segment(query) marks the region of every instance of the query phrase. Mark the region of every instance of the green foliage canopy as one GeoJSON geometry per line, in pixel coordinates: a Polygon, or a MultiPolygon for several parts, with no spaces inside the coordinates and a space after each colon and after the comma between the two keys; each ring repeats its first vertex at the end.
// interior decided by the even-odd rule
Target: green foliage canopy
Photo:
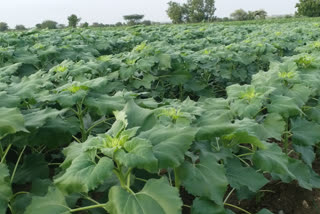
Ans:
{"type": "Polygon", "coordinates": [[[317,17],[319,17],[320,15],[320,0],[300,0],[299,3],[296,4],[297,11],[296,14],[300,16],[317,17]]]}
{"type": "Polygon", "coordinates": [[[80,22],[81,18],[79,18],[74,14],[73,14],[69,16],[68,19],[68,25],[69,27],[73,27],[75,28],[78,24],[80,22]]]}

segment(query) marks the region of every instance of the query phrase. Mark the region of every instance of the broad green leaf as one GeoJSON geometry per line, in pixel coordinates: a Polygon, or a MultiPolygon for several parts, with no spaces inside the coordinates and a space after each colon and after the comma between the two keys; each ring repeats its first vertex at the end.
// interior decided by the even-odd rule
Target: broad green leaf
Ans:
{"type": "Polygon", "coordinates": [[[156,172],[158,162],[154,155],[152,151],[152,144],[148,141],[144,139],[138,138],[133,138],[132,140],[128,141],[124,144],[124,149],[118,150],[115,154],[114,158],[119,161],[119,163],[124,165],[130,168],[136,168],[144,169],[151,172],[156,172]]]}
{"type": "Polygon", "coordinates": [[[200,163],[193,164],[188,162],[184,162],[181,166],[176,169],[179,178],[182,184],[188,192],[196,196],[204,197],[208,198],[221,206],[223,203],[223,198],[226,191],[228,183],[223,166],[216,162],[216,158],[212,155],[207,155],[200,158],[200,163]]]}
{"type": "Polygon", "coordinates": [[[270,113],[277,113],[281,115],[286,118],[297,115],[300,113],[301,113],[301,109],[299,107],[292,98],[284,96],[278,96],[280,95],[271,97],[271,104],[267,105],[267,108],[270,113]]]}
{"type": "Polygon", "coordinates": [[[305,86],[301,84],[296,84],[288,91],[287,96],[291,97],[299,107],[303,106],[308,100],[312,92],[312,90],[308,87],[305,86]]]}
{"type": "Polygon", "coordinates": [[[167,168],[169,167],[174,168],[179,166],[184,160],[184,155],[191,145],[197,130],[193,128],[189,127],[185,128],[177,127],[171,127],[155,126],[154,128],[148,131],[141,133],[138,137],[144,138],[149,140],[153,146],[152,150],[155,156],[158,160],[158,168],[167,168]]]}
{"type": "Polygon", "coordinates": [[[294,143],[293,147],[296,152],[300,153],[301,157],[306,164],[311,167],[312,167],[312,164],[316,157],[316,155],[312,146],[303,146],[295,144],[294,143]]]}
{"type": "Polygon", "coordinates": [[[112,96],[104,95],[95,96],[91,96],[86,99],[84,103],[89,109],[91,111],[96,113],[101,116],[104,115],[108,115],[114,111],[116,110],[120,110],[125,106],[125,102],[124,97],[116,94],[117,95],[112,96]]]}
{"type": "Polygon", "coordinates": [[[126,105],[123,111],[127,114],[126,115],[128,122],[128,127],[126,128],[140,127],[139,132],[151,129],[155,124],[156,123],[156,119],[153,113],[153,111],[148,109],[142,108],[139,106],[131,99],[126,105]]]}
{"type": "Polygon", "coordinates": [[[289,163],[288,156],[284,154],[279,146],[275,144],[266,144],[267,149],[263,150],[260,150],[256,151],[252,158],[254,165],[259,169],[273,173],[276,173],[282,175],[287,175],[293,178],[295,178],[295,177],[289,169],[288,166],[289,163]]]}
{"type": "Polygon", "coordinates": [[[253,145],[262,149],[265,149],[265,146],[262,141],[261,141],[255,136],[253,136],[247,133],[248,132],[237,131],[236,132],[226,136],[223,136],[222,140],[228,141],[230,146],[233,146],[241,144],[249,144],[253,145]]]}
{"type": "Polygon", "coordinates": [[[288,166],[290,171],[294,174],[295,178],[298,182],[300,186],[311,191],[312,191],[313,186],[311,180],[311,174],[309,169],[307,165],[305,165],[302,161],[290,158],[288,166]]]}
{"type": "Polygon", "coordinates": [[[45,196],[41,197],[42,196],[36,196],[32,197],[32,201],[30,205],[26,208],[25,214],[70,214],[70,208],[68,207],[64,196],[58,189],[54,188],[50,188],[48,192],[45,196]]]}
{"type": "Polygon", "coordinates": [[[162,69],[166,69],[171,68],[171,56],[168,54],[163,54],[159,55],[159,67],[162,69]]]}
{"type": "Polygon", "coordinates": [[[123,189],[119,186],[113,186],[109,192],[109,201],[107,204],[107,209],[109,213],[116,214],[168,214],[181,214],[182,201],[181,200],[177,189],[169,185],[169,183],[163,178],[158,180],[152,179],[148,180],[144,187],[140,192],[136,193],[131,193],[123,189]]]}
{"type": "Polygon", "coordinates": [[[96,164],[95,157],[96,151],[84,153],[79,155],[79,157],[75,158],[70,166],[62,176],[57,178],[54,183],[62,190],[67,193],[82,192],[87,192],[96,188],[105,181],[105,180],[112,175],[112,170],[114,166],[113,161],[106,157],[102,157],[96,164]]]}
{"type": "Polygon", "coordinates": [[[239,189],[243,186],[245,186],[249,188],[252,192],[256,192],[266,184],[268,183],[268,180],[262,175],[264,174],[257,173],[253,168],[249,167],[243,167],[239,161],[235,159],[231,159],[230,161],[229,159],[225,167],[226,169],[226,175],[228,179],[230,185],[234,188],[239,189]]]}
{"type": "MultiPolygon", "coordinates": [[[[63,163],[59,166],[62,167],[64,169],[68,168],[71,164],[73,160],[79,156],[79,154],[81,154],[83,150],[83,145],[85,144],[81,144],[77,142],[73,142],[67,147],[62,150],[64,151],[62,151],[65,157],[65,159],[63,163]]],[[[88,141],[90,138],[87,140],[88,141]]]]}
{"type": "Polygon", "coordinates": [[[273,139],[281,140],[281,138],[285,130],[285,126],[286,124],[280,114],[272,113],[267,115],[262,124],[263,128],[266,129],[268,137],[269,138],[275,138],[273,139]]]}
{"type": "Polygon", "coordinates": [[[16,214],[24,214],[27,207],[28,207],[32,200],[32,194],[28,193],[26,194],[17,195],[14,199],[11,200],[10,204],[12,208],[12,212],[16,214]]]}
{"type": "Polygon", "coordinates": [[[38,128],[44,125],[49,119],[53,119],[66,112],[66,108],[65,110],[58,110],[50,108],[48,108],[41,110],[37,109],[33,109],[29,111],[25,112],[25,113],[24,117],[26,122],[25,123],[26,127],[38,128]]]}
{"type": "Polygon", "coordinates": [[[196,198],[193,202],[192,207],[191,214],[226,214],[226,212],[223,206],[215,204],[215,203],[211,201],[204,198],[196,198]]]}
{"type": "Polygon", "coordinates": [[[231,103],[231,110],[235,112],[238,116],[243,117],[254,118],[261,110],[263,105],[266,98],[274,89],[272,88],[261,87],[256,87],[252,85],[245,85],[241,86],[237,84],[227,87],[228,99],[231,103]]]}
{"type": "Polygon", "coordinates": [[[10,180],[9,170],[8,170],[6,165],[2,163],[0,163],[0,214],[6,214],[7,207],[9,202],[12,195],[10,180]]]}
{"type": "Polygon", "coordinates": [[[291,131],[293,135],[292,138],[293,143],[297,145],[306,146],[312,146],[320,142],[320,125],[316,123],[308,121],[305,119],[300,118],[296,118],[291,120],[291,131]]]}
{"type": "Polygon", "coordinates": [[[147,89],[151,89],[152,82],[154,82],[157,78],[157,77],[147,73],[148,74],[144,74],[143,79],[139,80],[134,80],[133,82],[133,86],[137,89],[138,89],[142,86],[147,89]]]}
{"type": "Polygon", "coordinates": [[[1,92],[0,93],[0,98],[1,102],[0,107],[4,107],[11,108],[16,107],[18,106],[20,102],[20,98],[17,96],[10,95],[8,94],[4,91],[3,91],[1,92]]]}
{"type": "Polygon", "coordinates": [[[9,108],[1,107],[0,110],[0,139],[4,137],[9,134],[13,134],[20,131],[26,131],[25,128],[24,123],[24,119],[22,115],[18,109],[14,108],[9,108]]]}
{"type": "Polygon", "coordinates": [[[48,178],[49,174],[49,170],[48,165],[44,158],[44,155],[40,154],[31,154],[24,157],[23,164],[17,169],[13,182],[17,184],[25,184],[25,183],[34,181],[36,179],[43,179],[48,178]]]}

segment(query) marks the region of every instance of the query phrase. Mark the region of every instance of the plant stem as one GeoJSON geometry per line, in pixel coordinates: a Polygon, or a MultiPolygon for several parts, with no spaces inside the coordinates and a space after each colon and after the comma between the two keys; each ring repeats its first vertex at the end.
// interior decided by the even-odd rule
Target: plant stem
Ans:
{"type": "Polygon", "coordinates": [[[77,104],[77,115],[80,123],[81,137],[83,143],[85,141],[87,137],[86,135],[87,133],[85,129],[84,124],[83,117],[82,104],[77,104]]]}
{"type": "MultiPolygon", "coordinates": [[[[104,123],[109,120],[114,119],[112,118],[108,118],[97,122],[90,127],[86,132],[88,134],[90,134],[91,130],[97,126],[103,123],[104,123]]],[[[109,123],[108,124],[109,126],[109,123]]]]}
{"type": "Polygon", "coordinates": [[[172,169],[174,170],[175,183],[175,187],[179,190],[180,188],[181,182],[178,176],[176,168],[172,169]]]}
{"type": "Polygon", "coordinates": [[[0,163],[4,163],[5,161],[6,156],[12,145],[13,144],[9,144],[4,152],[3,151],[1,146],[1,151],[0,151],[2,154],[1,162],[0,163]]]}
{"type": "Polygon", "coordinates": [[[226,206],[232,207],[241,211],[247,214],[253,214],[237,206],[231,204],[225,203],[223,204],[226,206]]]}
{"type": "Polygon", "coordinates": [[[235,188],[233,188],[226,197],[224,201],[224,203],[226,203],[230,197],[233,192],[234,192],[235,188]]]}
{"type": "Polygon", "coordinates": [[[286,124],[286,130],[284,134],[284,151],[287,155],[288,154],[289,140],[289,129],[288,131],[289,127],[289,122],[287,119],[286,124]]]}
{"type": "Polygon", "coordinates": [[[255,153],[246,153],[244,154],[238,155],[238,157],[240,157],[252,155],[255,153]]]}
{"type": "Polygon", "coordinates": [[[147,180],[140,178],[135,177],[135,179],[143,182],[147,182],[147,180]]]}
{"type": "Polygon", "coordinates": [[[10,181],[10,183],[12,183],[17,169],[19,163],[24,151],[25,151],[26,147],[25,145],[20,153],[19,157],[18,158],[12,174],[10,181]]]}
{"type": "Polygon", "coordinates": [[[249,167],[251,166],[245,161],[241,158],[236,155],[233,155],[237,158],[242,162],[249,167]]]}
{"type": "Polygon", "coordinates": [[[1,160],[3,156],[3,149],[1,143],[0,144],[0,156],[1,160]]]}
{"type": "Polygon", "coordinates": [[[16,197],[17,196],[21,194],[27,194],[30,192],[26,192],[22,191],[20,192],[18,192],[13,195],[10,200],[10,201],[16,197]]]}
{"type": "Polygon", "coordinates": [[[74,209],[70,209],[69,212],[77,212],[86,210],[90,209],[99,208],[104,208],[102,207],[106,206],[106,204],[96,204],[98,205],[94,205],[78,208],[74,209]]]}
{"type": "Polygon", "coordinates": [[[126,176],[127,182],[127,187],[130,187],[131,181],[131,170],[132,169],[128,170],[128,172],[126,176]]]}
{"type": "Polygon", "coordinates": [[[99,204],[101,204],[88,196],[84,194],[80,193],[84,198],[98,205],[99,204]]]}
{"type": "Polygon", "coordinates": [[[81,143],[81,141],[75,136],[71,136],[79,143],[81,143]]]}

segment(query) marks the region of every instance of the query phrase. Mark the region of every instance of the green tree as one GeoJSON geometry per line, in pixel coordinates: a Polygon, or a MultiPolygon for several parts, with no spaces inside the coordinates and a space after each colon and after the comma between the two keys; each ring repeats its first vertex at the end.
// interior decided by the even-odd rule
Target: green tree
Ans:
{"type": "Polygon", "coordinates": [[[57,27],[58,29],[62,29],[66,28],[66,25],[64,24],[58,24],[57,27]]]}
{"type": "Polygon", "coordinates": [[[242,9],[237,9],[237,10],[230,14],[230,17],[235,20],[241,21],[249,19],[248,18],[248,13],[242,9]]]}
{"type": "Polygon", "coordinates": [[[215,0],[187,0],[189,1],[185,4],[181,5],[180,4],[176,2],[172,2],[172,1],[168,3],[169,7],[167,11],[167,14],[174,24],[178,23],[187,22],[191,22],[195,23],[204,21],[208,21],[210,22],[214,20],[214,14],[216,10],[215,5],[215,0]]]}
{"type": "Polygon", "coordinates": [[[9,29],[8,24],[4,22],[0,22],[0,31],[5,31],[9,29]]]}
{"type": "Polygon", "coordinates": [[[205,12],[204,5],[205,7],[204,0],[188,0],[187,7],[188,15],[190,22],[196,23],[205,20],[205,12]]]}
{"type": "Polygon", "coordinates": [[[82,28],[86,28],[90,26],[89,25],[88,22],[85,22],[80,25],[82,28]]]}
{"type": "Polygon", "coordinates": [[[44,21],[40,24],[37,24],[36,27],[40,29],[47,29],[45,28],[52,29],[57,29],[57,27],[58,23],[54,21],[50,20],[46,20],[44,21]]]}
{"type": "Polygon", "coordinates": [[[167,14],[171,20],[173,24],[176,24],[183,23],[184,10],[183,6],[176,2],[170,1],[168,4],[169,6],[166,12],[167,12],[167,14]]]}
{"type": "Polygon", "coordinates": [[[114,25],[117,26],[122,26],[123,25],[122,22],[118,22],[114,25]]]}
{"type": "Polygon", "coordinates": [[[205,0],[204,10],[205,16],[205,20],[211,22],[214,20],[214,14],[216,10],[215,5],[215,0],[205,0]]]}
{"type": "Polygon", "coordinates": [[[266,19],[267,15],[268,15],[266,11],[262,9],[255,11],[255,19],[266,19]]]}
{"type": "Polygon", "coordinates": [[[145,20],[140,23],[147,26],[152,25],[152,22],[149,20],[145,20]]]}
{"type": "Polygon", "coordinates": [[[135,25],[141,22],[141,21],[144,17],[144,15],[134,14],[130,15],[127,15],[123,16],[124,20],[126,20],[128,25],[135,25]]]}
{"type": "Polygon", "coordinates": [[[319,17],[320,15],[320,0],[300,0],[296,5],[297,10],[296,15],[302,16],[315,17],[319,17]]]}
{"type": "Polygon", "coordinates": [[[102,27],[106,26],[102,23],[101,23],[96,22],[92,23],[91,27],[102,27]]]}
{"type": "Polygon", "coordinates": [[[80,22],[81,18],[79,18],[74,14],[72,14],[72,15],[68,17],[68,25],[69,27],[73,27],[75,28],[78,24],[80,22]]]}
{"type": "Polygon", "coordinates": [[[16,25],[15,28],[17,30],[26,30],[27,28],[23,25],[16,25]]]}
{"type": "Polygon", "coordinates": [[[261,19],[265,19],[267,16],[267,12],[265,10],[261,9],[259,10],[253,11],[249,11],[247,14],[247,20],[261,19]]]}

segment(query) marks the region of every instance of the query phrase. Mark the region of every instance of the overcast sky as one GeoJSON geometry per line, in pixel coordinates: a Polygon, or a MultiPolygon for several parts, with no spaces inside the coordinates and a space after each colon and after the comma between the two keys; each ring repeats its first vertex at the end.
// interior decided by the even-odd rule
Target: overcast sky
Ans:
{"type": "MultiPolygon", "coordinates": [[[[107,24],[115,23],[119,21],[123,21],[122,16],[128,14],[136,13],[145,14],[145,19],[164,22],[169,21],[169,19],[166,14],[167,4],[170,0],[3,0],[0,5],[0,21],[7,22],[11,28],[18,24],[23,24],[29,27],[31,27],[40,22],[47,19],[54,20],[60,23],[67,23],[67,16],[73,13],[81,17],[83,22],[99,22],[107,24]]],[[[248,10],[265,9],[269,15],[293,14],[295,10],[295,5],[299,0],[216,0],[216,15],[219,17],[223,17],[228,16],[236,9],[242,8],[248,10]]],[[[184,3],[187,0],[176,0],[176,2],[184,3]]]]}

